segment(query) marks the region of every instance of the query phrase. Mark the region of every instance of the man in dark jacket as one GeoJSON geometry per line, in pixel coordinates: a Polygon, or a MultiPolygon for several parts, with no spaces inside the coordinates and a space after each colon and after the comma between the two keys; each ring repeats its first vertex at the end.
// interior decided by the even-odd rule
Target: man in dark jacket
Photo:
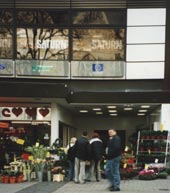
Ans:
{"type": "Polygon", "coordinates": [[[106,167],[105,169],[106,175],[108,179],[111,184],[110,191],[120,191],[120,170],[121,152],[121,142],[120,138],[117,134],[116,130],[114,129],[109,129],[108,132],[108,134],[110,138],[108,142],[106,153],[107,157],[106,167]]]}
{"type": "Polygon", "coordinates": [[[87,180],[85,181],[91,181],[92,178],[94,174],[94,170],[95,172],[96,181],[99,182],[101,177],[101,175],[100,162],[104,153],[104,148],[102,140],[100,138],[99,134],[95,132],[94,134],[93,132],[92,139],[91,138],[90,142],[91,157],[90,164],[89,173],[87,177],[87,180]]]}
{"type": "Polygon", "coordinates": [[[85,183],[85,161],[89,159],[89,142],[87,138],[88,136],[88,134],[85,130],[82,134],[82,136],[76,141],[75,146],[75,183],[85,183]]]}

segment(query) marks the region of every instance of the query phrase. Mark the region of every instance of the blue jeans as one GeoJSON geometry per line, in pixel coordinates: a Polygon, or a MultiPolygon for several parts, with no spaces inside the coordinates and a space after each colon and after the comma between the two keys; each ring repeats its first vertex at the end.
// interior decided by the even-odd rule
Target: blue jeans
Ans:
{"type": "Polygon", "coordinates": [[[70,161],[69,159],[68,163],[69,161],[69,179],[70,181],[74,180],[74,161],[70,161]]]}
{"type": "Polygon", "coordinates": [[[115,189],[118,188],[119,188],[120,184],[120,166],[121,156],[117,156],[119,157],[116,157],[110,160],[107,160],[106,164],[105,173],[106,171],[106,176],[109,181],[111,184],[112,187],[113,185],[115,189]]]}

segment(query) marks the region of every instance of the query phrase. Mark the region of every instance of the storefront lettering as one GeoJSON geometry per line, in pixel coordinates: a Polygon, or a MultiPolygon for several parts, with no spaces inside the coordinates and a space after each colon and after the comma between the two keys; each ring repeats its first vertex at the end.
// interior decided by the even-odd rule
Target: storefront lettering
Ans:
{"type": "Polygon", "coordinates": [[[41,71],[46,72],[48,72],[52,70],[53,68],[53,66],[51,65],[43,65],[45,66],[41,65],[37,65],[33,64],[32,67],[32,71],[35,72],[43,72],[41,71]]]}
{"type": "Polygon", "coordinates": [[[123,45],[122,40],[104,40],[94,39],[96,40],[92,40],[92,49],[95,50],[121,50],[123,49],[123,45]]]}
{"type": "Polygon", "coordinates": [[[3,117],[13,117],[14,114],[16,118],[17,117],[18,117],[24,113],[25,115],[25,112],[28,116],[33,117],[35,117],[36,116],[38,111],[39,111],[39,113],[42,117],[46,117],[50,112],[48,108],[40,108],[30,107],[24,108],[18,107],[15,107],[11,108],[4,108],[2,109],[0,115],[1,113],[0,118],[2,114],[3,117]]]}
{"type": "Polygon", "coordinates": [[[8,108],[4,108],[2,111],[2,115],[5,117],[10,117],[11,115],[10,114],[10,110],[8,108]]]}
{"type": "Polygon", "coordinates": [[[46,49],[50,49],[48,48],[54,49],[58,49],[60,50],[68,48],[68,41],[66,40],[37,40],[37,48],[46,49]]]}

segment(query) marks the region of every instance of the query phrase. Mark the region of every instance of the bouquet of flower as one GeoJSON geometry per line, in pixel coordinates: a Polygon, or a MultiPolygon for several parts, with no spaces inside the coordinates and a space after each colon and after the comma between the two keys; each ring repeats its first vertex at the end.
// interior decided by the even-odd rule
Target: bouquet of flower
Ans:
{"type": "Polygon", "coordinates": [[[30,146],[25,149],[25,151],[26,151],[32,154],[33,158],[33,160],[32,161],[36,171],[43,171],[46,163],[46,157],[48,156],[48,152],[47,148],[42,145],[39,145],[37,142],[36,145],[30,146]]]}

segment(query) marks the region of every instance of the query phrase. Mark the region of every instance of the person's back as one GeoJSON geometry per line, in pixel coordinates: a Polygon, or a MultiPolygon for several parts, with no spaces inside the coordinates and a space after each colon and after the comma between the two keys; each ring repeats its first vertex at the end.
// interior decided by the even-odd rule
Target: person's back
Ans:
{"type": "Polygon", "coordinates": [[[91,155],[93,160],[100,160],[102,158],[104,150],[103,145],[102,139],[101,141],[99,138],[95,138],[90,141],[91,147],[91,155]]]}
{"type": "Polygon", "coordinates": [[[88,134],[85,130],[82,134],[82,137],[81,137],[76,141],[75,146],[75,183],[85,183],[85,161],[88,160],[89,154],[88,156],[89,152],[88,150],[89,146],[89,142],[87,138],[88,136],[88,134]]]}
{"type": "Polygon", "coordinates": [[[89,143],[87,139],[88,138],[86,138],[82,136],[82,137],[77,140],[75,146],[75,157],[79,158],[81,160],[87,160],[88,158],[88,147],[89,143]]]}

